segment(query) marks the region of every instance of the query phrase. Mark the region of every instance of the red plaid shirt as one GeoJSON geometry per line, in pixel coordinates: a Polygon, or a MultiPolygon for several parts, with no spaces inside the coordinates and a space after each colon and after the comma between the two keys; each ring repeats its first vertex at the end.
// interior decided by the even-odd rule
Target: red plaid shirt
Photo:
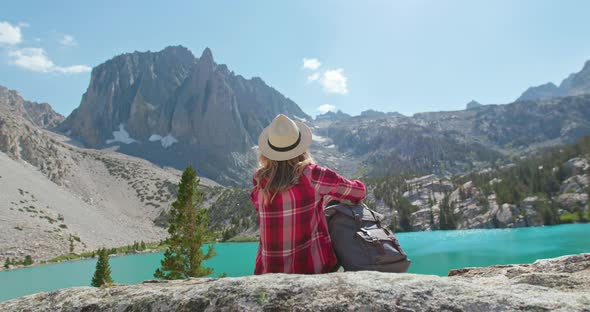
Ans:
{"type": "MultiPolygon", "coordinates": [[[[330,169],[311,164],[303,172],[298,184],[294,185],[287,190],[276,195],[270,204],[265,205],[262,192],[258,188],[255,179],[253,189],[251,193],[251,199],[258,213],[258,218],[260,233],[260,239],[254,274],[275,273],[297,273],[301,274],[324,273],[329,272],[335,267],[337,260],[332,248],[325,217],[323,212],[324,202],[328,197],[332,199],[349,200],[356,203],[363,199],[366,193],[365,185],[360,181],[356,180],[352,181],[345,179],[330,169]]],[[[261,184],[265,184],[267,179],[262,179],[261,184]]]]}

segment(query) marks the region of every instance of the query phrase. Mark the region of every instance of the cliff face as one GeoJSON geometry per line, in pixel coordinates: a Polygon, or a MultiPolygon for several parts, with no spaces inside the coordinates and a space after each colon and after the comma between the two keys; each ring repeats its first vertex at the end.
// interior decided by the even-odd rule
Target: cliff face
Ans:
{"type": "Polygon", "coordinates": [[[120,145],[120,152],[145,158],[155,163],[182,169],[191,164],[197,168],[199,173],[221,182],[237,184],[247,181],[254,162],[254,155],[250,148],[256,144],[259,133],[280,112],[292,117],[309,118],[295,103],[264,83],[260,78],[246,79],[230,71],[226,65],[215,64],[210,48],[205,49],[200,58],[195,58],[188,49],[179,46],[167,48],[159,52],[136,52],[118,56],[94,68],[89,86],[79,106],[60,127],[61,130],[84,143],[87,147],[100,148],[111,145],[120,145]]]}
{"type": "Polygon", "coordinates": [[[343,272],[320,275],[297,275],[273,274],[235,278],[210,279],[206,278],[141,284],[128,286],[119,285],[108,288],[79,287],[32,295],[0,303],[0,310],[9,311],[214,311],[222,310],[233,311],[441,311],[511,311],[516,310],[539,311],[588,311],[590,304],[590,253],[537,261],[529,265],[506,265],[483,268],[452,270],[449,277],[411,274],[396,274],[373,272],[343,272]]]}

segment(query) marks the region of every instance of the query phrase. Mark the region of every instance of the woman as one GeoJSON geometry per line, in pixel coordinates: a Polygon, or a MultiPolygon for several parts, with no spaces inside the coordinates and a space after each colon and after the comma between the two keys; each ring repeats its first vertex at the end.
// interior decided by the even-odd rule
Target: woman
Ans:
{"type": "Polygon", "coordinates": [[[260,240],[254,274],[275,273],[290,273],[307,274],[331,272],[336,269],[337,260],[332,248],[323,209],[324,203],[331,199],[351,201],[356,204],[363,199],[366,193],[365,185],[361,182],[347,180],[328,168],[324,168],[315,164],[308,151],[312,138],[311,130],[303,123],[291,120],[287,116],[280,114],[261,133],[258,144],[259,158],[259,167],[254,175],[251,197],[259,216],[260,240]]]}

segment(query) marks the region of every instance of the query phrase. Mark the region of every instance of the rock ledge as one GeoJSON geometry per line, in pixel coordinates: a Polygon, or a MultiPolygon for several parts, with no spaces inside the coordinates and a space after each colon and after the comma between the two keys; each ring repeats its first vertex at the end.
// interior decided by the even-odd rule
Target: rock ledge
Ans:
{"type": "Polygon", "coordinates": [[[332,311],[336,310],[371,311],[501,311],[510,310],[543,311],[590,311],[590,254],[581,254],[550,259],[539,260],[532,264],[518,265],[504,265],[480,268],[468,268],[450,271],[450,277],[410,274],[391,274],[375,272],[350,272],[321,275],[296,275],[274,274],[236,278],[211,279],[207,278],[176,281],[153,282],[127,286],[123,285],[102,289],[87,287],[78,287],[31,295],[0,303],[0,311],[215,311],[219,310],[236,311],[332,311]]]}

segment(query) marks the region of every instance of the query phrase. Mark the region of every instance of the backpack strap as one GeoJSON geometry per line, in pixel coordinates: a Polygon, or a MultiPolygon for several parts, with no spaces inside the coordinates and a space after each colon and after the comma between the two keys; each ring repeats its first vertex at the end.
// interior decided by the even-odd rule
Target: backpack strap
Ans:
{"type": "Polygon", "coordinates": [[[378,227],[381,228],[381,222],[376,216],[373,210],[372,210],[367,207],[364,208],[369,211],[370,211],[370,212],[374,219],[378,227]]]}
{"type": "Polygon", "coordinates": [[[358,228],[362,228],[362,219],[363,215],[361,214],[362,215],[357,214],[351,206],[348,206],[354,219],[356,224],[358,228]]]}
{"type": "Polygon", "coordinates": [[[379,239],[379,238],[372,235],[371,235],[370,231],[368,231],[364,228],[360,228],[360,231],[369,239],[366,239],[366,241],[371,242],[375,247],[379,253],[379,254],[384,255],[386,254],[385,250],[382,243],[379,239]]]}

